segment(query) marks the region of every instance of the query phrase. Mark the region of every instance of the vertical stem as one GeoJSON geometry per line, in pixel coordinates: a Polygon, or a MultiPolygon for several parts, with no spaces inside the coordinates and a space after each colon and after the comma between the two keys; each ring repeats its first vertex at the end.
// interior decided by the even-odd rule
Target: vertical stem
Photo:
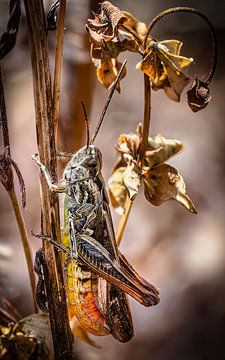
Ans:
{"type": "Polygon", "coordinates": [[[16,194],[13,187],[8,193],[10,197],[14,211],[21,238],[22,243],[27,264],[30,282],[31,287],[33,296],[34,308],[37,313],[38,309],[35,300],[35,278],[33,268],[33,262],[30,248],[29,244],[27,231],[25,225],[24,219],[22,215],[21,208],[20,208],[16,194]]]}
{"type": "MultiPolygon", "coordinates": [[[[147,75],[144,74],[144,111],[143,132],[143,136],[140,150],[139,159],[141,168],[143,166],[145,153],[148,142],[149,131],[151,112],[151,85],[150,80],[147,75]]],[[[119,245],[122,239],[123,234],[126,226],[133,202],[134,201],[131,201],[127,198],[125,205],[125,210],[120,220],[116,236],[117,244],[119,245]]]]}
{"type": "Polygon", "coordinates": [[[66,0],[60,0],[59,16],[58,18],[56,34],[56,41],[55,62],[54,76],[53,93],[53,117],[55,132],[55,138],[57,142],[58,123],[59,113],[59,100],[60,90],[62,62],[63,49],[64,27],[65,10],[66,6],[66,0]]]}
{"type": "MultiPolygon", "coordinates": [[[[28,236],[23,216],[18,201],[14,188],[13,176],[11,167],[13,166],[10,164],[9,172],[11,176],[11,184],[9,180],[9,187],[5,187],[10,197],[13,207],[16,218],[25,255],[28,271],[32,294],[35,312],[37,308],[35,300],[35,277],[32,262],[32,258],[31,251],[29,245],[28,236]]],[[[7,113],[5,101],[4,88],[1,68],[0,66],[0,110],[1,120],[3,135],[4,148],[8,147],[8,153],[10,157],[10,142],[9,137],[7,117],[7,113]]]]}
{"type": "MultiPolygon", "coordinates": [[[[24,0],[28,27],[30,40],[33,77],[33,87],[34,91],[36,127],[38,149],[41,162],[48,168],[53,181],[57,181],[56,170],[56,158],[54,129],[53,110],[53,103],[51,89],[51,84],[47,38],[45,17],[42,0],[24,0]]],[[[71,331],[69,325],[64,285],[63,280],[63,271],[60,256],[49,243],[43,244],[48,270],[45,274],[45,283],[47,295],[50,320],[55,355],[55,359],[59,360],[74,359],[73,350],[73,340],[71,331]]],[[[41,176],[41,229],[43,234],[60,241],[59,204],[57,194],[51,195],[43,176],[41,176]]]]}
{"type": "Polygon", "coordinates": [[[3,134],[3,136],[4,148],[9,147],[9,157],[10,155],[10,145],[8,128],[7,115],[5,100],[4,89],[2,74],[1,67],[0,65],[0,108],[1,122],[1,126],[3,134]]]}
{"type": "Polygon", "coordinates": [[[125,210],[123,215],[121,217],[119,225],[117,230],[116,237],[116,241],[118,246],[120,245],[124,232],[128,219],[131,209],[133,202],[128,198],[127,198],[125,206],[125,210]]]}
{"type": "Polygon", "coordinates": [[[151,112],[151,85],[149,77],[145,74],[144,75],[144,114],[143,131],[143,135],[140,152],[140,157],[141,165],[143,165],[144,158],[147,145],[148,141],[149,131],[150,122],[151,112]]]}

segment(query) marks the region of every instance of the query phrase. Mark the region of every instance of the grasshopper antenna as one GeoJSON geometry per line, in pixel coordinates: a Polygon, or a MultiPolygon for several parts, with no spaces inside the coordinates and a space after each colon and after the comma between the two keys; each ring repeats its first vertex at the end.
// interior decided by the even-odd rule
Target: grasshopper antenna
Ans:
{"type": "Polygon", "coordinates": [[[114,82],[109,95],[106,102],[101,115],[98,123],[94,134],[90,142],[90,144],[94,144],[93,143],[98,133],[102,123],[107,110],[113,95],[119,81],[121,77],[125,66],[127,62],[127,60],[125,60],[122,65],[118,74],[114,82]]]}
{"type": "Polygon", "coordinates": [[[82,100],[79,100],[80,104],[82,108],[86,124],[86,134],[87,148],[87,150],[90,144],[90,132],[89,121],[87,116],[87,112],[86,111],[85,106],[82,100]]]}

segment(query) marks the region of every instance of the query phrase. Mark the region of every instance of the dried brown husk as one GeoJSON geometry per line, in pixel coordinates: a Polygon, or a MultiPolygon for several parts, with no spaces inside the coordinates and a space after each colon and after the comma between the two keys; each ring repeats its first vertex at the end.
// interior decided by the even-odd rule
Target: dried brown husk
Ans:
{"type": "Polygon", "coordinates": [[[188,99],[188,104],[192,111],[195,112],[199,111],[205,108],[208,104],[211,99],[211,97],[209,87],[207,83],[200,80],[196,77],[194,81],[190,90],[189,89],[187,93],[188,99]]]}

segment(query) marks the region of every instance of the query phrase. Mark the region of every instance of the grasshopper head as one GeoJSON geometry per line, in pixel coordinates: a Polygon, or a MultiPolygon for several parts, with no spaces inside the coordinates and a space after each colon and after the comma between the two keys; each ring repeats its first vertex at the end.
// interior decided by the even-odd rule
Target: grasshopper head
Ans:
{"type": "Polygon", "coordinates": [[[72,184],[86,179],[94,178],[100,173],[102,166],[102,157],[101,153],[99,149],[93,145],[89,145],[82,148],[74,154],[72,158],[67,165],[64,171],[63,175],[63,179],[72,184]]]}

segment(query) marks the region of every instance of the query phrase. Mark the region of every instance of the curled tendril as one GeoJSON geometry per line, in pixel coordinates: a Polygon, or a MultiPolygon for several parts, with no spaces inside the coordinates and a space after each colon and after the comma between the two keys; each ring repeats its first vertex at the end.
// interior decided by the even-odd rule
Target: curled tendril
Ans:
{"type": "Polygon", "coordinates": [[[216,69],[217,63],[217,57],[218,49],[216,36],[215,31],[210,21],[207,17],[207,16],[202,13],[198,10],[193,8],[187,7],[174,7],[176,8],[171,8],[160,13],[150,22],[145,38],[144,43],[145,50],[147,46],[148,38],[154,26],[159,20],[167,15],[174,13],[181,12],[187,12],[195,14],[202,18],[208,25],[210,29],[212,40],[212,59],[210,71],[206,81],[205,80],[205,84],[209,85],[214,75],[216,69]]]}

